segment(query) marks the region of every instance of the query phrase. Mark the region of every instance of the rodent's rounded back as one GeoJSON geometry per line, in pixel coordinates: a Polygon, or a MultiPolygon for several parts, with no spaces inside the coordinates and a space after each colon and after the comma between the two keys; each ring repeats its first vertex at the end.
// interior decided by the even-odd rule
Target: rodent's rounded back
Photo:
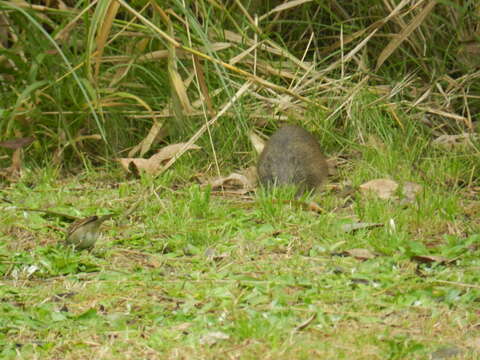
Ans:
{"type": "Polygon", "coordinates": [[[326,178],[328,174],[328,166],[319,144],[315,137],[310,133],[301,127],[294,125],[286,125],[275,132],[268,141],[259,159],[257,168],[260,182],[264,185],[286,185],[291,184],[298,185],[300,193],[318,188],[326,178]]]}

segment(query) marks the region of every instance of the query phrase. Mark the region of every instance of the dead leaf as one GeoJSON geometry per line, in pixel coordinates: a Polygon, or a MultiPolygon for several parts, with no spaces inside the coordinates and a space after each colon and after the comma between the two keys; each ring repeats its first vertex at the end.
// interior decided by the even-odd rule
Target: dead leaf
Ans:
{"type": "Polygon", "coordinates": [[[247,189],[252,187],[252,185],[248,179],[243,175],[237,173],[233,173],[225,177],[220,177],[216,178],[209,182],[209,185],[211,185],[212,189],[225,188],[233,189],[242,188],[247,189]]]}
{"type": "Polygon", "coordinates": [[[155,174],[162,169],[162,164],[167,161],[173,158],[178,153],[186,146],[187,150],[197,150],[202,148],[194,144],[189,145],[186,143],[179,143],[166,146],[154,155],[148,159],[138,158],[118,158],[117,160],[125,170],[127,172],[132,172],[135,174],[136,171],[143,171],[149,174],[155,174]]]}
{"type": "Polygon", "coordinates": [[[27,146],[32,143],[35,139],[34,137],[27,137],[23,138],[17,138],[0,142],[0,147],[11,149],[18,149],[27,146]]]}
{"type": "Polygon", "coordinates": [[[450,261],[446,258],[442,256],[428,255],[416,255],[411,258],[411,259],[420,263],[431,264],[433,263],[446,264],[450,261]]]}
{"type": "Polygon", "coordinates": [[[300,331],[304,329],[310,325],[316,318],[317,317],[317,313],[314,313],[314,314],[302,323],[297,326],[293,331],[295,332],[300,331]]]}
{"type": "MultiPolygon", "coordinates": [[[[474,350],[474,351],[479,352],[480,352],[480,337],[474,337],[467,340],[466,341],[466,345],[474,350]]],[[[477,314],[478,316],[478,311],[477,314]]]]}
{"type": "Polygon", "coordinates": [[[8,180],[9,181],[16,181],[21,175],[22,154],[22,150],[23,149],[19,148],[13,152],[12,158],[12,162],[10,166],[6,168],[0,169],[0,178],[4,178],[8,180]]]}
{"type": "Polygon", "coordinates": [[[129,173],[133,173],[137,178],[141,170],[149,174],[155,174],[158,170],[161,165],[160,163],[156,163],[152,162],[148,159],[134,158],[121,158],[117,159],[123,168],[129,173]]]}
{"type": "Polygon", "coordinates": [[[215,332],[210,332],[204,335],[200,338],[199,343],[202,345],[208,345],[210,346],[215,344],[219,341],[223,340],[227,340],[231,337],[227,334],[219,331],[215,332]]]}
{"type": "Polygon", "coordinates": [[[422,187],[422,186],[416,183],[410,182],[405,182],[403,185],[402,194],[407,202],[413,202],[415,199],[417,194],[421,192],[423,188],[422,187]]]}
{"type": "Polygon", "coordinates": [[[366,182],[360,186],[360,190],[364,193],[372,193],[376,195],[382,199],[391,199],[394,195],[398,187],[398,183],[392,180],[388,179],[377,179],[366,182]]]}
{"type": "Polygon", "coordinates": [[[257,153],[257,154],[261,154],[265,146],[265,144],[266,142],[259,136],[254,132],[252,130],[249,134],[249,137],[252,144],[257,153]]]}
{"type": "Polygon", "coordinates": [[[257,180],[256,168],[253,166],[242,170],[238,173],[232,173],[225,177],[218,177],[210,180],[205,183],[209,185],[214,189],[222,188],[223,189],[242,189],[248,192],[255,188],[257,180]]]}
{"type": "Polygon", "coordinates": [[[146,137],[127,154],[130,158],[134,156],[140,150],[140,156],[144,155],[150,150],[153,143],[162,135],[165,133],[160,133],[165,131],[165,127],[163,127],[163,122],[155,121],[146,137]]]}
{"type": "Polygon", "coordinates": [[[165,162],[176,156],[177,154],[185,148],[187,150],[199,150],[202,148],[199,146],[194,144],[182,143],[176,143],[178,144],[173,144],[166,146],[158,151],[157,154],[153,155],[150,159],[154,158],[155,160],[156,161],[165,162]]]}
{"type": "Polygon", "coordinates": [[[20,148],[15,150],[12,156],[12,162],[11,166],[6,170],[13,176],[19,176],[20,174],[22,159],[22,151],[20,148]]]}
{"type": "Polygon", "coordinates": [[[212,118],[214,115],[214,111],[212,102],[208,88],[205,78],[204,68],[201,62],[199,57],[194,54],[192,56],[195,64],[194,69],[196,73],[198,82],[204,103],[207,105],[208,112],[212,118]]]}
{"type": "Polygon", "coordinates": [[[246,177],[250,183],[254,186],[256,186],[258,179],[257,169],[256,166],[250,166],[250,167],[240,170],[239,173],[240,174],[246,177]]]}
{"type": "Polygon", "coordinates": [[[192,327],[193,323],[189,322],[185,322],[171,327],[171,330],[176,331],[178,331],[186,334],[191,327],[192,327]]]}
{"type": "Polygon", "coordinates": [[[313,201],[312,201],[305,203],[305,206],[308,211],[310,211],[318,213],[326,213],[326,210],[322,208],[321,208],[319,204],[313,201]]]}
{"type": "Polygon", "coordinates": [[[460,148],[468,146],[473,146],[473,142],[479,140],[479,134],[469,133],[464,133],[456,135],[450,135],[446,134],[438,137],[432,141],[433,144],[446,149],[460,148]]]}
{"type": "Polygon", "coordinates": [[[343,224],[340,229],[344,232],[353,232],[357,230],[364,229],[379,227],[384,226],[384,224],[380,223],[366,223],[360,222],[356,223],[343,224]]]}
{"type": "Polygon", "coordinates": [[[344,256],[348,256],[353,257],[358,260],[362,260],[363,261],[375,258],[377,256],[370,251],[366,249],[359,248],[355,248],[353,249],[347,250],[341,253],[344,256]]]}
{"type": "Polygon", "coordinates": [[[432,353],[431,354],[430,359],[433,360],[446,360],[452,358],[457,358],[465,352],[461,349],[457,347],[453,346],[445,346],[441,348],[432,353]]]}
{"type": "Polygon", "coordinates": [[[215,249],[211,248],[208,248],[205,252],[204,254],[208,261],[220,261],[228,257],[228,254],[226,253],[218,254],[215,249]]]}
{"type": "Polygon", "coordinates": [[[108,36],[120,5],[119,3],[115,2],[110,2],[102,19],[101,25],[97,32],[97,35],[95,40],[96,44],[96,48],[94,60],[95,62],[95,70],[94,75],[96,81],[100,71],[100,67],[101,61],[105,46],[107,42],[108,36]]]}

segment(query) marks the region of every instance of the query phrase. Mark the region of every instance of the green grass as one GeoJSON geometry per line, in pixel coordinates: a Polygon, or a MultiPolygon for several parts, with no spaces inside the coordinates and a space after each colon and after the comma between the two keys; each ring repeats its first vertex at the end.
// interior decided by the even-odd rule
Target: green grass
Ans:
{"type": "Polygon", "coordinates": [[[477,311],[480,292],[478,284],[479,245],[478,198],[470,195],[474,188],[465,186],[472,160],[460,154],[445,154],[421,140],[409,144],[400,131],[386,138],[371,132],[382,141],[381,152],[365,145],[350,149],[352,159],[339,168],[330,183],[350,180],[354,186],[378,177],[419,182],[425,189],[413,204],[365,197],[356,191],[350,200],[328,186],[313,197],[326,211],[322,214],[306,211],[293,200],[295,192],[278,190],[273,194],[260,190],[249,200],[221,196],[208,188],[194,184],[187,169],[197,163],[195,157],[188,158],[157,180],[146,177],[127,183],[117,171],[90,171],[74,177],[65,177],[50,169],[30,170],[21,181],[3,189],[3,195],[19,206],[48,207],[79,216],[110,211],[121,212],[128,208],[146,188],[162,185],[128,220],[109,220],[103,226],[103,235],[93,252],[76,252],[62,246],[64,224],[57,219],[15,209],[7,203],[1,204],[0,245],[0,272],[2,276],[0,291],[0,353],[2,358],[55,358],[78,359],[95,356],[110,359],[150,358],[265,359],[427,359],[433,352],[444,347],[460,348],[462,359],[477,359],[479,335],[477,311]],[[384,223],[383,227],[344,233],[340,225],[355,221],[384,223]],[[366,262],[339,254],[353,248],[367,249],[378,256],[366,262]],[[415,255],[441,255],[453,262],[424,264],[413,261],[415,255]],[[217,331],[228,337],[210,345],[204,343],[206,336],[217,331]],[[396,228],[389,226],[392,218],[396,228]]]}

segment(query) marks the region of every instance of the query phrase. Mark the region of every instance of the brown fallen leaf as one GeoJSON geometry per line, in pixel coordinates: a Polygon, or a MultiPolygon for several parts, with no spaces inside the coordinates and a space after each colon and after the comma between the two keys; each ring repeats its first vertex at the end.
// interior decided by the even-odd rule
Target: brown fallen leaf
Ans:
{"type": "Polygon", "coordinates": [[[310,211],[318,213],[326,213],[326,210],[322,208],[321,208],[319,204],[313,201],[309,201],[309,202],[304,203],[304,207],[309,211],[310,211]]]}
{"type": "Polygon", "coordinates": [[[136,176],[138,176],[141,169],[147,173],[151,174],[155,174],[161,166],[161,163],[156,163],[148,159],[134,158],[120,158],[116,160],[118,160],[121,165],[127,172],[132,173],[136,176]]]}
{"type": "MultiPolygon", "coordinates": [[[[473,337],[466,340],[466,345],[470,348],[477,352],[480,352],[480,337],[473,337]]],[[[477,314],[478,316],[478,311],[477,314]]]]}
{"type": "Polygon", "coordinates": [[[249,137],[252,144],[257,153],[257,154],[261,154],[265,146],[265,141],[261,138],[255,132],[251,131],[249,134],[249,137]]]}
{"type": "Polygon", "coordinates": [[[256,166],[250,166],[250,167],[240,170],[239,173],[240,174],[246,177],[250,183],[255,187],[258,181],[257,169],[256,166]]]}
{"type": "Polygon", "coordinates": [[[33,137],[20,137],[0,142],[0,147],[6,148],[14,150],[12,156],[12,161],[10,166],[6,168],[0,169],[0,176],[10,181],[14,181],[18,179],[21,175],[23,149],[22,148],[32,143],[36,139],[33,137]]]}
{"type": "Polygon", "coordinates": [[[22,155],[22,150],[23,149],[19,148],[13,152],[12,157],[12,162],[10,166],[9,167],[0,169],[0,177],[12,182],[17,180],[19,179],[21,175],[22,155]]]}
{"type": "Polygon", "coordinates": [[[345,256],[353,257],[358,260],[362,260],[363,261],[375,258],[376,256],[375,254],[370,251],[366,249],[359,248],[355,248],[353,249],[347,250],[340,253],[340,255],[345,256]]]}
{"type": "Polygon", "coordinates": [[[450,260],[442,256],[428,255],[416,255],[411,257],[411,259],[420,263],[432,264],[433,263],[446,264],[450,262],[450,260]]]}
{"type": "Polygon", "coordinates": [[[309,326],[316,318],[317,317],[317,313],[315,313],[303,322],[294,328],[293,332],[297,332],[303,330],[309,326]]]}
{"type": "Polygon", "coordinates": [[[0,142],[0,147],[11,149],[18,149],[27,146],[32,143],[35,139],[34,137],[27,137],[23,138],[17,138],[0,142]]]}
{"type": "Polygon", "coordinates": [[[185,143],[179,143],[175,144],[169,145],[161,149],[155,154],[148,159],[138,158],[118,158],[117,160],[125,170],[126,172],[130,172],[133,170],[132,166],[135,166],[136,170],[141,171],[154,175],[159,172],[162,168],[162,164],[167,161],[173,158],[178,153],[187,145],[187,150],[197,150],[202,148],[194,144],[188,145],[185,143]]]}
{"type": "Polygon", "coordinates": [[[464,133],[456,135],[450,135],[446,134],[438,137],[432,141],[433,144],[446,149],[461,148],[461,147],[472,146],[474,141],[479,140],[479,135],[472,133],[464,133]]]}
{"type": "Polygon", "coordinates": [[[433,360],[446,360],[451,358],[455,358],[458,359],[464,352],[463,350],[458,347],[454,346],[444,346],[430,354],[430,359],[433,360]]]}
{"type": "Polygon", "coordinates": [[[252,185],[250,181],[243,175],[237,173],[233,173],[225,177],[219,177],[212,180],[209,184],[214,189],[222,188],[227,189],[236,189],[240,188],[247,189],[251,189],[252,185]]]}
{"type": "Polygon", "coordinates": [[[178,331],[183,333],[186,334],[190,331],[188,331],[193,325],[193,323],[189,322],[185,322],[177,325],[172,326],[170,329],[174,331],[178,331]]]}
{"type": "Polygon", "coordinates": [[[394,198],[395,192],[398,188],[398,183],[392,180],[388,179],[377,179],[366,182],[360,186],[360,190],[364,193],[373,193],[381,199],[389,199],[394,198]]]}
{"type": "Polygon", "coordinates": [[[402,194],[406,202],[413,202],[415,199],[417,194],[421,192],[423,188],[422,187],[422,186],[416,183],[410,182],[405,182],[403,185],[402,194]]]}
{"type": "Polygon", "coordinates": [[[165,162],[176,156],[179,152],[185,148],[187,149],[185,150],[200,150],[201,148],[200,146],[193,144],[188,145],[188,143],[178,143],[176,144],[172,144],[164,147],[157,152],[158,153],[149,158],[154,160],[156,161],[165,162]]]}
{"type": "Polygon", "coordinates": [[[155,141],[160,141],[161,137],[166,135],[166,128],[163,126],[164,124],[158,121],[155,121],[152,126],[147,135],[141,142],[129,151],[128,157],[131,158],[140,151],[140,156],[144,156],[151,148],[155,141]]]}
{"type": "Polygon", "coordinates": [[[228,257],[229,255],[226,253],[218,254],[214,248],[208,248],[205,252],[204,254],[208,261],[220,261],[228,257]]]}
{"type": "Polygon", "coordinates": [[[209,346],[213,345],[219,341],[223,340],[227,340],[231,337],[228,334],[218,331],[214,332],[210,332],[204,335],[200,338],[199,343],[202,345],[209,345],[209,346]]]}
{"type": "Polygon", "coordinates": [[[241,189],[247,192],[252,190],[255,188],[257,181],[256,168],[253,166],[242,170],[238,173],[232,173],[225,177],[219,177],[206,181],[205,184],[211,186],[213,190],[221,188],[224,189],[241,189]]]}
{"type": "Polygon", "coordinates": [[[22,162],[22,149],[20,148],[15,150],[12,156],[12,163],[10,167],[6,169],[11,175],[16,177],[20,175],[20,173],[22,162]]]}

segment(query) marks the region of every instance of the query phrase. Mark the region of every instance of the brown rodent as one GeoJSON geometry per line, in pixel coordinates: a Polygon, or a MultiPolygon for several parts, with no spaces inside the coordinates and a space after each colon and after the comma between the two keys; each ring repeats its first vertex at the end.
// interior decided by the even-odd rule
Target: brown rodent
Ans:
{"type": "Polygon", "coordinates": [[[327,177],[328,173],[328,166],[319,144],[313,135],[301,127],[294,125],[287,125],[282,127],[273,134],[268,141],[258,160],[257,168],[259,179],[262,185],[267,186],[279,186],[292,184],[298,187],[297,195],[317,189],[327,177]]]}

